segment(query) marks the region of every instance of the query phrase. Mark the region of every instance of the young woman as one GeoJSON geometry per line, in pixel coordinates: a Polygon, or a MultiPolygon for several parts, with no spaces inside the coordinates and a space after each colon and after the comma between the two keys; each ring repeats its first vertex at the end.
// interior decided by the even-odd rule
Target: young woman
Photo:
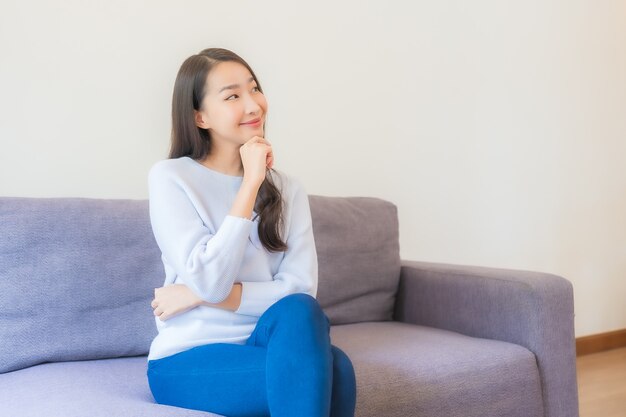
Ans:
{"type": "Polygon", "coordinates": [[[210,47],[188,58],[178,72],[173,92],[171,151],[168,159],[157,162],[149,171],[149,204],[152,229],[162,255],[166,275],[164,286],[156,289],[152,305],[159,333],[150,346],[147,375],[152,393],[158,403],[207,411],[227,416],[354,416],[356,388],[353,366],[346,354],[330,343],[329,322],[316,300],[318,268],[308,198],[302,186],[295,180],[273,169],[274,159],[271,144],[263,137],[268,106],[257,77],[247,63],[232,51],[210,47]]]}

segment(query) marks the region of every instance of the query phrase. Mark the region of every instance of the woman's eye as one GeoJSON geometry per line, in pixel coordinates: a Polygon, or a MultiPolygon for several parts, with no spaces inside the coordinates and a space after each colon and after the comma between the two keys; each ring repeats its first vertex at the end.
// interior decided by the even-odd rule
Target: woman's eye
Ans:
{"type": "Polygon", "coordinates": [[[253,90],[260,91],[258,87],[256,85],[254,88],[253,86],[253,90]]]}
{"type": "Polygon", "coordinates": [[[232,95],[230,96],[225,100],[229,100],[234,97],[236,98],[239,96],[236,95],[232,95]]]}

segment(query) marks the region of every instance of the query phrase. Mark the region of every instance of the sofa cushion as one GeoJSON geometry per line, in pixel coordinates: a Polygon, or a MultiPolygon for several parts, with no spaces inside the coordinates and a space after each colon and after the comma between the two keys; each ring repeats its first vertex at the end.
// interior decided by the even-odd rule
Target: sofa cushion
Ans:
{"type": "Polygon", "coordinates": [[[1,197],[0,202],[0,307],[0,373],[48,361],[81,360],[145,354],[157,332],[150,304],[155,287],[162,285],[164,275],[159,249],[154,239],[149,221],[147,200],[111,200],[76,198],[19,198],[1,197]]]}
{"type": "Polygon", "coordinates": [[[392,203],[377,198],[361,197],[328,197],[311,195],[309,198],[319,266],[319,281],[317,298],[332,324],[336,324],[391,320],[400,273],[399,235],[397,209],[392,203]]]}
{"type": "MultiPolygon", "coordinates": [[[[349,324],[331,327],[332,342],[346,352],[353,362],[357,380],[357,396],[356,415],[363,417],[476,417],[480,416],[537,417],[542,416],[541,386],[534,355],[523,347],[503,342],[468,337],[453,332],[395,322],[349,324]]],[[[82,417],[86,415],[93,417],[126,416],[143,417],[184,417],[217,416],[214,414],[155,404],[149,389],[146,373],[146,356],[103,360],[44,364],[0,375],[0,398],[4,399],[1,415],[27,417],[82,417]]]]}
{"type": "Polygon", "coordinates": [[[331,342],[346,352],[353,362],[357,383],[357,399],[356,416],[415,417],[473,417],[496,416],[519,417],[543,417],[541,384],[535,356],[525,348],[511,343],[470,337],[449,331],[397,322],[351,324],[331,327],[331,342]]]}
{"type": "Polygon", "coordinates": [[[3,400],[1,416],[40,417],[104,417],[121,416],[144,417],[212,417],[218,414],[156,404],[150,391],[146,374],[147,368],[147,358],[143,356],[124,358],[56,363],[48,363],[0,375],[0,396],[3,400]]]}

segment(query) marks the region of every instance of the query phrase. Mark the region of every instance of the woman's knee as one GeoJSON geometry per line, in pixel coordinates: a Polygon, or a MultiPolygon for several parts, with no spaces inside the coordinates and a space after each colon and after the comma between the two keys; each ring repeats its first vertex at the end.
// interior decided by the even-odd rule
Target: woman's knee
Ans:
{"type": "Polygon", "coordinates": [[[326,321],[329,325],[329,321],[318,302],[314,297],[304,293],[295,293],[284,297],[275,303],[273,307],[277,310],[284,310],[291,317],[298,317],[318,319],[326,321]]]}

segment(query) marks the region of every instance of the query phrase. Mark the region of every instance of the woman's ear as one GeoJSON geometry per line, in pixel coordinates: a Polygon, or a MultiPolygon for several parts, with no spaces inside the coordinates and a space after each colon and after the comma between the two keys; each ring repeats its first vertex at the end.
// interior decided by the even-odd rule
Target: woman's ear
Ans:
{"type": "Polygon", "coordinates": [[[209,124],[204,120],[204,116],[199,111],[195,110],[194,111],[194,115],[196,126],[203,129],[207,129],[209,128],[209,124]]]}

